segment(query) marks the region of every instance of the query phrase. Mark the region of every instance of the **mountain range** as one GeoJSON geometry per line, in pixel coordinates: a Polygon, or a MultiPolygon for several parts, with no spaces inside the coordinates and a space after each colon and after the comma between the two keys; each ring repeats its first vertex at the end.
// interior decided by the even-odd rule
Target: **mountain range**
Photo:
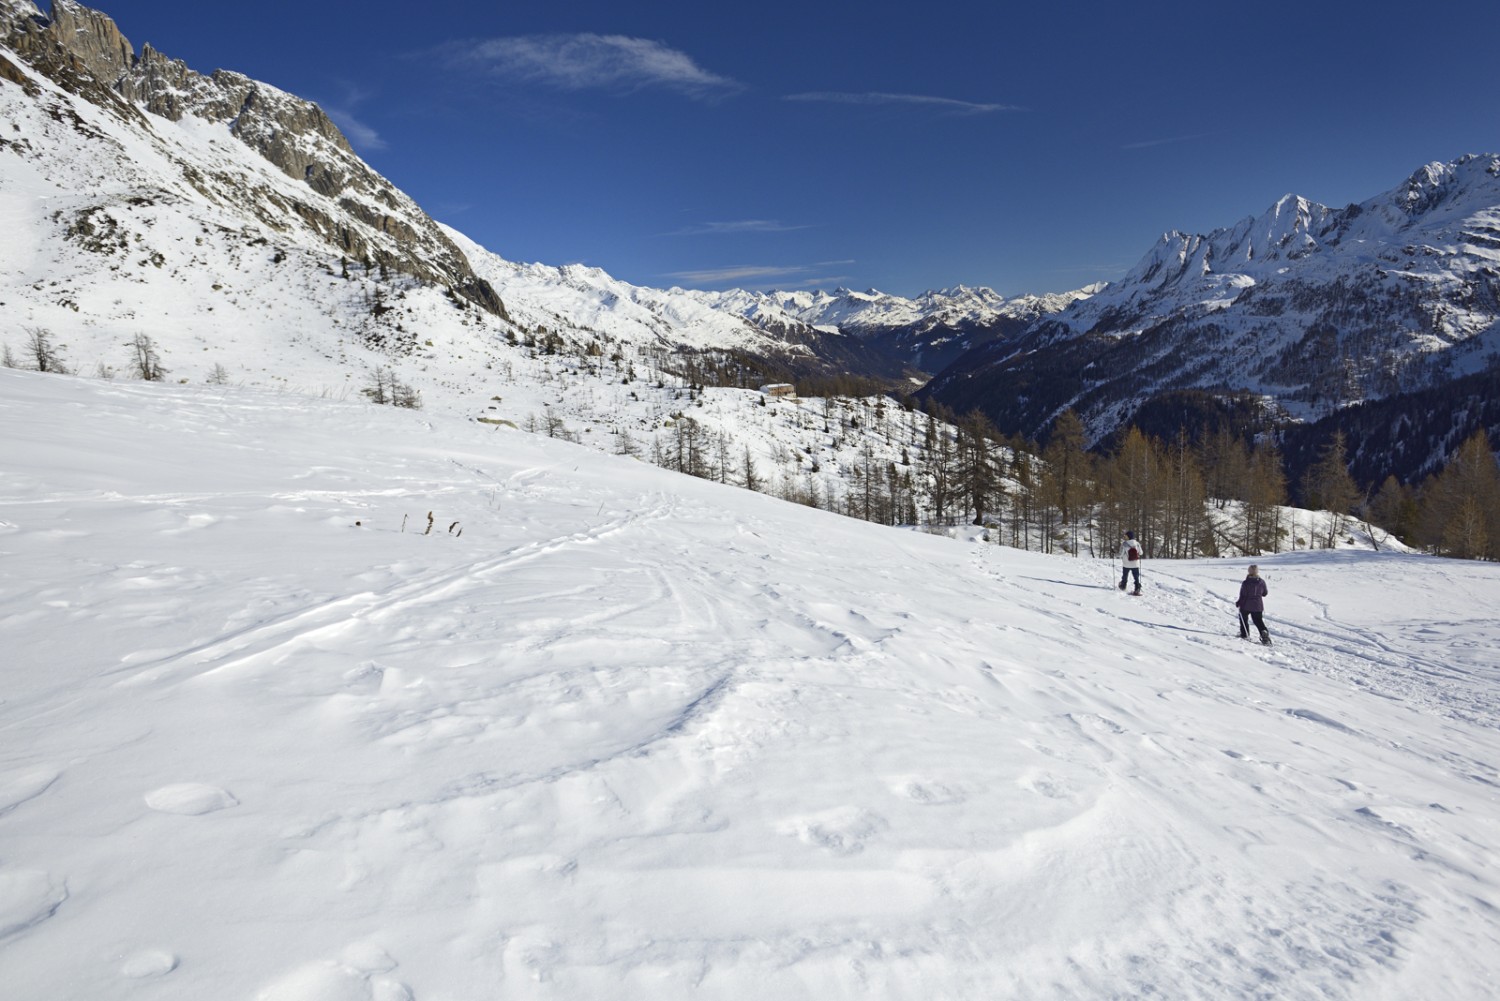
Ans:
{"type": "MultiPolygon", "coordinates": [[[[11,128],[0,137],[0,300],[11,339],[40,330],[69,348],[75,366],[109,372],[122,340],[144,331],[156,339],[180,378],[201,378],[209,363],[184,366],[193,354],[267,355],[266,365],[240,365],[234,377],[284,384],[297,377],[350,390],[372,366],[395,365],[434,399],[464,410],[517,340],[551,336],[580,354],[601,340],[616,354],[731,357],[740,378],[855,374],[921,394],[960,413],[981,409],[1005,432],[1043,437],[1064,408],[1079,412],[1094,444],[1135,422],[1165,435],[1186,422],[1226,422],[1253,410],[1255,427],[1293,436],[1402,420],[1412,442],[1397,472],[1409,477],[1434,467],[1467,431],[1493,421],[1486,410],[1414,403],[1418,395],[1488,377],[1500,343],[1500,156],[1478,155],[1427,165],[1389,192],[1337,210],[1289,194],[1261,215],[1202,236],[1169,231],[1121,281],[1054,295],[1003,297],[989,289],[958,286],[909,299],[875,291],[706,291],[636,287],[593,267],[511,262],[438,222],[361,159],[317,105],[228,70],[203,75],[147,45],[137,51],[108,16],[69,0],[56,0],[46,17],[30,0],[0,0],[0,105],[11,128]]],[[[1379,455],[1357,456],[1379,477],[1379,455]]]]}
{"type": "MultiPolygon", "coordinates": [[[[7,171],[7,186],[19,195],[41,175],[55,189],[48,202],[75,202],[43,218],[29,218],[13,204],[11,214],[42,247],[68,241],[97,252],[117,238],[146,241],[143,216],[171,212],[200,215],[205,200],[222,216],[211,228],[238,230],[250,240],[294,244],[382,282],[414,281],[506,321],[562,333],[599,334],[675,350],[736,350],[766,360],[794,375],[851,371],[891,378],[939,369],[968,348],[1017,331],[1041,314],[1061,308],[1084,293],[1007,300],[988,289],[956,288],[911,299],[879,292],[711,292],[631,286],[594,267],[512,263],[442,226],[362,160],[317,105],[231,71],[203,75],[145,44],[138,53],[109,16],[69,0],[58,0],[47,17],[29,0],[0,0],[0,37],[17,58],[0,63],[0,75],[22,93],[7,87],[5,105],[21,136],[0,140],[28,166],[7,171]],[[106,113],[107,123],[85,121],[93,116],[53,88],[106,113]],[[44,137],[18,126],[39,114],[44,137]]],[[[32,301],[31,313],[47,313],[47,303],[32,301]]],[[[215,262],[232,274],[239,260],[215,262]]]]}
{"type": "MultiPolygon", "coordinates": [[[[1095,442],[1150,412],[1154,402],[1194,394],[1219,401],[1225,414],[1236,400],[1253,399],[1269,424],[1350,423],[1367,407],[1402,412],[1412,396],[1494,369],[1500,348],[1500,155],[1473,155],[1425,165],[1394,189],[1337,210],[1289,194],[1260,215],[1205,235],[1168,232],[1123,279],[1033,324],[1019,336],[970,351],[935,378],[924,392],[956,409],[980,408],[1005,430],[1041,436],[1060,412],[1070,407],[1082,416],[1095,442]]],[[[1424,454],[1410,471],[1432,464],[1424,454]]],[[[1453,415],[1438,412],[1437,425],[1453,415]]]]}

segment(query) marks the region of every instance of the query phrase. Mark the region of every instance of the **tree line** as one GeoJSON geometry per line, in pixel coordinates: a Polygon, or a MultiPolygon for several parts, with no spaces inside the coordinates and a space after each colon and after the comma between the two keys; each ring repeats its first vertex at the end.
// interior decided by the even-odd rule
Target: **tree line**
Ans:
{"type": "MultiPolygon", "coordinates": [[[[1151,559],[1175,559],[1335,547],[1359,525],[1372,532],[1376,524],[1409,545],[1445,556],[1500,559],[1500,469],[1482,430],[1463,445],[1443,471],[1414,489],[1392,480],[1371,496],[1349,474],[1347,443],[1337,431],[1296,484],[1291,482],[1275,435],[1248,439],[1222,427],[1163,440],[1131,426],[1107,454],[1089,450],[1084,424],[1072,410],[1059,415],[1045,444],[1003,435],[978,410],[958,417],[936,403],[876,397],[861,401],[824,397],[821,429],[834,441],[860,441],[853,457],[832,470],[811,446],[774,455],[769,469],[724,432],[681,412],[650,445],[649,460],[663,467],[780,496],[784,499],[883,524],[933,526],[984,525],[994,541],[1025,549],[1099,556],[1112,554],[1126,528],[1135,531],[1151,559]],[[1309,508],[1327,513],[1304,522],[1288,504],[1293,488],[1309,508]]],[[[626,432],[620,451],[647,457],[626,432]]]]}

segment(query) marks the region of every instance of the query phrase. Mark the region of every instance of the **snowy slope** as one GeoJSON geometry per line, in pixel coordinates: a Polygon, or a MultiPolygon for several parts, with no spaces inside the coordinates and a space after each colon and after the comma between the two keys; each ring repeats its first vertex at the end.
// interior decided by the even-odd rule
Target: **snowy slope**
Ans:
{"type": "Polygon", "coordinates": [[[1107,563],[1046,557],[870,526],[544,439],[446,417],[247,389],[104,382],[0,370],[0,981],[14,998],[449,1001],[486,998],[1174,998],[1385,999],[1485,997],[1500,970],[1496,566],[1365,552],[1296,554],[1263,560],[1275,648],[1244,645],[1229,634],[1241,561],[1148,564],[1144,598],[1120,596],[1107,563]]]}
{"type": "MultiPolygon", "coordinates": [[[[560,430],[604,450],[616,450],[620,432],[630,434],[644,455],[688,411],[741,462],[748,453],[771,487],[785,474],[815,479],[824,490],[836,489],[862,435],[851,426],[824,434],[825,423],[788,406],[761,408],[756,392],[718,388],[690,401],[686,381],[661,367],[682,349],[807,354],[805,349],[691,297],[632,288],[590,269],[511,265],[450,230],[437,235],[494,280],[511,309],[508,318],[484,311],[437,284],[342,257],[294,208],[311,206],[333,218],[341,206],[289,176],[219,123],[186,114],[177,121],[131,110],[123,101],[100,106],[55,85],[16,56],[8,60],[21,82],[0,78],[0,108],[8,124],[0,143],[0,265],[0,345],[18,364],[31,365],[25,346],[32,332],[45,333],[67,367],[80,375],[131,378],[132,339],[150,337],[172,382],[200,385],[211,379],[342,399],[358,399],[380,369],[420,391],[426,411],[533,427],[557,422],[560,430]],[[559,350],[546,356],[524,342],[543,327],[560,338],[559,350]],[[792,456],[819,453],[819,471],[792,456]],[[597,359],[585,353],[594,341],[608,346],[597,359]]],[[[882,463],[898,460],[901,450],[884,436],[871,443],[882,463]]]]}
{"type": "Polygon", "coordinates": [[[447,234],[462,248],[479,273],[498,290],[509,306],[510,314],[523,325],[606,335],[624,343],[672,349],[683,347],[699,350],[734,350],[773,355],[788,353],[810,359],[811,354],[803,345],[788,345],[740,315],[717,309],[709,299],[680,289],[660,290],[628,284],[599,269],[577,264],[559,267],[511,262],[489,251],[451,228],[447,234]]]}
{"type": "MultiPolygon", "coordinates": [[[[930,293],[916,301],[890,296],[860,297],[861,312],[796,307],[769,294],[641,288],[624,283],[593,267],[511,263],[433,222],[414,202],[362,162],[320,108],[228,70],[205,76],[147,46],[138,54],[108,16],[65,0],[46,19],[29,0],[5,0],[0,6],[0,57],[0,105],[12,127],[0,147],[15,156],[0,157],[1,216],[18,238],[0,266],[0,285],[8,308],[27,323],[70,326],[58,307],[116,321],[155,308],[178,316],[204,301],[203,288],[182,279],[181,267],[243,287],[275,282],[307,312],[368,314],[374,289],[395,295],[411,286],[481,306],[476,322],[504,332],[507,320],[581,337],[604,334],[627,343],[676,349],[746,352],[808,369],[860,365],[872,371],[900,365],[847,346],[835,322],[847,319],[854,334],[915,325],[993,325],[997,320],[1061,308],[1068,297],[1025,298],[1008,303],[986,289],[930,293]],[[359,299],[328,293],[308,268],[347,275],[352,264],[367,287],[359,299]],[[189,230],[196,251],[185,263],[161,246],[164,236],[179,244],[189,230]],[[268,272],[257,258],[273,255],[279,268],[268,272]],[[290,243],[307,259],[286,261],[290,243]]],[[[265,316],[263,301],[217,320],[240,325],[265,316]]],[[[452,317],[422,315],[419,322],[451,325],[452,317]]]]}

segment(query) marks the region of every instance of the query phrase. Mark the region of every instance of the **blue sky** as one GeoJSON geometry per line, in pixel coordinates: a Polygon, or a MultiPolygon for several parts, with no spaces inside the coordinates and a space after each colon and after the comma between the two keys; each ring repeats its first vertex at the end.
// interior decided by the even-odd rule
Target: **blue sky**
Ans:
{"type": "Polygon", "coordinates": [[[1461,0],[1425,7],[1382,0],[1280,3],[823,3],[594,2],[323,3],[262,0],[250,5],[183,0],[95,0],[137,48],[147,42],[201,72],[232,68],[324,105],[369,162],[435,216],[510,260],[592,264],[634,284],[710,288],[874,288],[905,295],[957,284],[988,285],[1007,295],[1064,290],[1123,275],[1167,229],[1204,232],[1261,212],[1287,192],[1339,207],[1392,188],[1423,163],[1500,149],[1500,89],[1493,70],[1500,2],[1461,0]]]}

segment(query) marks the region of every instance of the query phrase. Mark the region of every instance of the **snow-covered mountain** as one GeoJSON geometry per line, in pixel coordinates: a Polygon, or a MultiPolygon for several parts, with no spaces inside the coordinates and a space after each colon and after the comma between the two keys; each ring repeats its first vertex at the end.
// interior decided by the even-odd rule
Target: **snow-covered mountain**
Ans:
{"type": "Polygon", "coordinates": [[[1082,413],[1098,437],[1126,422],[1157,393],[1187,389],[1253,394],[1296,420],[1312,420],[1357,403],[1431,388],[1491,366],[1500,342],[1500,156],[1487,153],[1424,166],[1395,189],[1338,210],[1288,195],[1261,215],[1203,236],[1168,232],[1124,279],[1035,324],[1016,340],[975,351],[935,379],[929,391],[954,407],[982,406],[1007,429],[1036,434],[1068,405],[1082,413]]]}
{"type": "MultiPolygon", "coordinates": [[[[143,242],[133,220],[110,214],[109,197],[129,188],[135,197],[125,208],[169,210],[178,200],[198,198],[239,217],[240,228],[260,228],[338,253],[342,257],[441,286],[492,313],[503,315],[503,304],[473,274],[466,259],[415,203],[365,164],[318,106],[239,74],[221,70],[205,77],[147,45],[138,55],[109,17],[68,0],[56,0],[46,20],[29,0],[0,0],[0,39],[22,65],[3,57],[8,150],[25,165],[18,173],[50,176],[62,192],[93,196],[99,204],[80,207],[52,206],[53,231],[34,225],[23,237],[47,242],[58,230],[84,249],[103,255],[122,243],[143,242]],[[56,129],[37,128],[37,114],[50,118],[56,129]],[[70,129],[72,142],[54,142],[70,129]]],[[[9,156],[4,187],[16,197],[16,163],[9,156]]]]}
{"type": "MultiPolygon", "coordinates": [[[[893,366],[863,339],[782,315],[744,315],[726,306],[730,296],[633,287],[593,268],[513,264],[438,224],[355,156],[316,106],[231,73],[201,76],[146,47],[138,54],[106,16],[64,0],[46,18],[27,0],[0,0],[0,309],[4,363],[37,368],[32,341],[40,337],[58,366],[89,376],[132,376],[135,340],[147,339],[169,381],[258,385],[339,398],[356,397],[389,378],[415,391],[429,409],[573,437],[606,450],[652,455],[663,438],[681,446],[684,414],[691,414],[696,464],[712,438],[721,477],[733,461],[737,478],[786,495],[832,497],[872,428],[865,464],[902,461],[902,442],[887,432],[877,401],[770,406],[752,389],[765,373],[869,371],[893,366]]],[[[905,433],[921,435],[920,414],[905,433]]]]}
{"type": "Polygon", "coordinates": [[[1141,598],[1115,592],[1108,563],[972,545],[847,520],[536,436],[498,432],[452,417],[241,388],[76,379],[0,369],[0,994],[17,1001],[426,1001],[499,998],[703,1001],[955,998],[1389,1001],[1486,998],[1500,974],[1497,775],[1496,565],[1350,549],[1261,558],[1275,647],[1248,646],[1231,634],[1243,559],[1153,563],[1141,598]]]}
{"type": "Polygon", "coordinates": [[[962,285],[938,291],[927,291],[914,300],[874,290],[859,292],[841,288],[834,291],[779,291],[764,293],[729,293],[724,297],[745,296],[762,308],[773,306],[807,323],[852,332],[870,334],[905,328],[923,330],[939,326],[979,328],[1000,321],[1032,321],[1038,316],[1059,311],[1077,299],[1086,297],[1103,286],[1096,286],[1076,292],[1044,296],[1028,296],[1007,300],[988,287],[970,288],[962,285]]]}
{"type": "MultiPolygon", "coordinates": [[[[366,280],[363,297],[400,298],[435,291],[501,321],[471,320],[488,331],[539,327],[577,341],[600,336],[665,350],[730,351],[760,359],[790,374],[851,372],[895,378],[910,367],[946,361],[951,351],[909,341],[943,342],[954,332],[984,340],[1014,328],[1013,316],[1063,300],[1004,302],[987,290],[930,293],[916,301],[883,296],[884,307],[841,311],[824,304],[808,309],[769,294],[642,288],[617,280],[597,268],[511,263],[432,221],[414,202],[364,163],[318,106],[230,71],[202,75],[146,45],[138,53],[110,18],[70,0],[59,0],[46,18],[30,0],[0,0],[0,42],[11,54],[0,54],[0,100],[14,129],[0,141],[13,156],[0,160],[5,217],[19,244],[0,265],[0,280],[11,279],[6,302],[24,323],[66,328],[53,308],[62,297],[82,310],[100,296],[128,305],[113,280],[128,263],[101,260],[122,248],[138,249],[163,273],[134,276],[149,289],[194,282],[160,240],[163,217],[179,217],[181,230],[201,227],[191,268],[241,289],[264,281],[250,248],[272,248],[282,283],[297,287],[310,311],[327,312],[332,296],[308,267],[366,280]],[[97,256],[100,267],[69,267],[67,296],[36,288],[38,259],[78,257],[78,249],[97,256]]],[[[387,349],[411,348],[407,330],[376,340],[387,349]]],[[[252,302],[243,310],[252,325],[264,310],[252,302]]]]}
{"type": "Polygon", "coordinates": [[[1054,314],[1100,290],[1104,286],[1090,286],[1073,292],[1006,299],[987,287],[973,288],[958,286],[938,291],[927,291],[913,300],[872,289],[861,293],[843,288],[830,292],[819,291],[729,292],[711,296],[716,306],[750,317],[760,324],[775,322],[778,317],[857,336],[914,370],[930,372],[940,370],[964,352],[1016,334],[1041,317],[1054,314]]]}

